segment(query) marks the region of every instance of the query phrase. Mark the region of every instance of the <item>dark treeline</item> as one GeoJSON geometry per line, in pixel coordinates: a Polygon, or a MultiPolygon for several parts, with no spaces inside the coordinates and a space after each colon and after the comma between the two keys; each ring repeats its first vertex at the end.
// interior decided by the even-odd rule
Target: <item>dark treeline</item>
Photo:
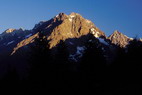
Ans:
{"type": "Polygon", "coordinates": [[[28,61],[27,61],[30,67],[27,79],[20,79],[17,71],[10,64],[8,71],[5,76],[5,77],[1,79],[0,83],[1,91],[7,91],[3,93],[9,92],[20,95],[37,94],[41,95],[46,94],[53,95],[51,94],[72,95],[76,94],[97,95],[123,95],[132,94],[137,95],[141,90],[141,82],[142,66],[141,62],[142,52],[142,42],[136,39],[130,42],[126,48],[120,48],[118,45],[116,51],[116,56],[111,64],[107,64],[107,60],[102,49],[102,47],[97,39],[92,36],[91,35],[86,44],[86,48],[83,56],[80,61],[76,63],[69,60],[69,55],[68,48],[64,41],[60,41],[58,45],[55,50],[49,49],[49,42],[45,36],[39,33],[39,37],[35,40],[35,44],[31,46],[31,50],[28,54],[28,61]]]}

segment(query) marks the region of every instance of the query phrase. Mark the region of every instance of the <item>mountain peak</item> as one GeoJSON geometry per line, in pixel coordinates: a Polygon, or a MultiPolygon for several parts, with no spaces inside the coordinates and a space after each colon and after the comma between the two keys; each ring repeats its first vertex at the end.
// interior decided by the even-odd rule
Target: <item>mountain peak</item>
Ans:
{"type": "Polygon", "coordinates": [[[116,30],[112,33],[115,34],[123,34],[117,30],[116,30]]]}
{"type": "Polygon", "coordinates": [[[77,17],[77,16],[82,17],[80,14],[73,12],[72,13],[68,15],[64,13],[60,13],[54,17],[59,18],[63,18],[68,17],[72,18],[77,17]]]}
{"type": "Polygon", "coordinates": [[[61,17],[64,16],[68,16],[64,13],[59,13],[59,16],[61,17]]]}
{"type": "Polygon", "coordinates": [[[62,20],[68,17],[67,16],[65,13],[59,13],[59,14],[54,17],[61,20],[62,20]]]}
{"type": "Polygon", "coordinates": [[[121,47],[125,47],[128,43],[130,40],[130,38],[123,34],[117,30],[113,32],[114,33],[107,38],[110,39],[113,44],[118,45],[121,47]]]}
{"type": "MultiPolygon", "coordinates": [[[[72,12],[74,13],[69,14],[71,15],[67,15],[64,13],[60,13],[53,18],[48,21],[43,21],[38,24],[34,27],[32,31],[35,32],[36,35],[37,33],[42,31],[50,42],[49,43],[50,48],[51,48],[55,47],[62,39],[64,41],[68,39],[76,39],[86,35],[91,34],[95,35],[93,36],[98,38],[102,36],[105,36],[105,34],[98,28],[94,25],[94,23],[89,20],[86,19],[81,16],[80,14],[76,13],[72,12]]],[[[35,40],[33,40],[37,35],[33,36],[32,36],[20,42],[19,43],[15,48],[15,52],[16,51],[20,48],[24,46],[26,42],[26,46],[27,44],[31,44],[29,43],[35,40]]],[[[82,42],[77,42],[80,43],[82,42]]]]}
{"type": "Polygon", "coordinates": [[[108,37],[115,37],[113,38],[120,37],[124,37],[124,36],[128,38],[128,37],[117,30],[116,30],[108,37]]]}
{"type": "Polygon", "coordinates": [[[59,14],[55,16],[55,19],[63,20],[68,19],[70,20],[76,17],[82,17],[80,14],[73,12],[72,13],[68,15],[64,13],[59,13],[59,14]]]}
{"type": "Polygon", "coordinates": [[[98,37],[100,37],[102,34],[104,37],[104,33],[99,30],[93,23],[93,22],[90,21],[82,17],[80,14],[72,12],[70,15],[67,15],[63,13],[61,13],[55,17],[54,23],[59,23],[55,21],[57,20],[58,21],[62,21],[58,27],[54,28],[54,29],[51,33],[51,35],[47,38],[49,39],[51,44],[50,45],[51,48],[57,45],[58,42],[59,44],[60,40],[64,40],[72,38],[78,38],[82,36],[87,35],[89,33],[91,33],[98,37]]]}
{"type": "Polygon", "coordinates": [[[11,34],[12,32],[12,34],[16,32],[26,31],[25,30],[25,29],[21,27],[22,28],[16,29],[10,28],[6,30],[1,34],[5,34],[3,35],[7,34],[11,34]]]}
{"type": "Polygon", "coordinates": [[[68,16],[78,16],[76,15],[82,16],[80,14],[73,12],[68,16]]]}
{"type": "Polygon", "coordinates": [[[11,29],[7,29],[4,33],[11,33],[17,29],[15,29],[9,28],[11,29]]]}

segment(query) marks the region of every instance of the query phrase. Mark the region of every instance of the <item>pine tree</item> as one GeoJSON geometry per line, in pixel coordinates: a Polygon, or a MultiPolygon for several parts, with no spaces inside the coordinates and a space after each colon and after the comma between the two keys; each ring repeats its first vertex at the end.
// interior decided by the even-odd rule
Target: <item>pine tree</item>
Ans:
{"type": "Polygon", "coordinates": [[[126,58],[127,62],[127,68],[128,66],[130,73],[131,71],[131,75],[133,73],[135,75],[140,76],[138,75],[142,73],[141,67],[142,69],[142,62],[141,58],[142,54],[142,42],[140,40],[136,39],[135,38],[132,42],[131,40],[127,47],[127,54],[126,58]]]}
{"type": "Polygon", "coordinates": [[[90,35],[90,36],[87,43],[86,44],[86,49],[82,58],[82,60],[80,64],[81,66],[81,73],[83,77],[82,78],[85,82],[87,86],[85,87],[87,87],[86,90],[88,87],[88,90],[91,90],[90,93],[94,93],[94,89],[96,88],[98,84],[101,85],[102,89],[103,88],[104,82],[105,69],[105,61],[106,63],[105,58],[102,50],[102,46],[100,44],[98,39],[97,39],[92,35],[90,35]]]}
{"type": "Polygon", "coordinates": [[[64,41],[61,40],[59,44],[57,46],[57,50],[56,59],[59,64],[67,64],[69,56],[69,51],[68,53],[67,47],[64,41]]]}
{"type": "Polygon", "coordinates": [[[50,54],[51,50],[50,51],[48,41],[47,39],[43,34],[41,31],[38,36],[35,40],[35,42],[31,47],[31,53],[30,51],[31,56],[29,62],[31,64],[30,79],[31,83],[32,83],[31,85],[36,88],[36,86],[40,88],[48,87],[47,86],[47,84],[51,82],[52,84],[51,79],[52,81],[51,77],[52,73],[52,68],[51,64],[52,66],[51,59],[52,61],[51,52],[50,54]]]}
{"type": "Polygon", "coordinates": [[[69,59],[69,53],[66,45],[64,41],[61,40],[59,44],[58,44],[56,48],[57,50],[55,56],[54,63],[55,69],[56,73],[55,71],[56,75],[56,83],[57,81],[56,85],[60,91],[65,92],[64,90],[66,89],[66,92],[68,87],[67,82],[67,81],[71,80],[68,78],[69,74],[69,65],[68,61],[69,63],[68,57],[69,59]],[[62,88],[61,86],[62,84],[62,88]]]}

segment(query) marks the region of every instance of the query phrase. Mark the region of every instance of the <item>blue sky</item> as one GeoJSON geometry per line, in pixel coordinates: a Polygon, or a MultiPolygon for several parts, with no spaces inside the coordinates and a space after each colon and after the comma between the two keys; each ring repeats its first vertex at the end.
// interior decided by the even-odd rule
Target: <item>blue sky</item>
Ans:
{"type": "Polygon", "coordinates": [[[32,29],[36,23],[37,23],[42,20],[48,20],[56,15],[61,12],[68,14],[72,13],[70,12],[75,12],[79,13],[84,17],[94,22],[97,27],[98,27],[108,35],[112,33],[114,30],[118,30],[128,36],[133,37],[137,36],[142,37],[142,0],[0,0],[0,32],[1,32],[9,28],[18,28],[22,27],[26,29],[32,29]]]}

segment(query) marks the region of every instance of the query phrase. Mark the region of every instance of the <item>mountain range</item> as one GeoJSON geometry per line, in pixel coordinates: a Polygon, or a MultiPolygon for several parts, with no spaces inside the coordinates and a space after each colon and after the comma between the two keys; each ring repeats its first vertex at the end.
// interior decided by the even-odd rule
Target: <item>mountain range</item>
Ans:
{"type": "Polygon", "coordinates": [[[37,24],[36,24],[34,28],[30,30],[26,30],[21,28],[19,29],[8,29],[1,34],[0,35],[0,54],[1,56],[10,55],[14,55],[19,49],[23,49],[28,47],[30,44],[34,43],[34,39],[38,37],[38,35],[40,32],[44,32],[44,36],[46,36],[49,41],[50,48],[54,48],[61,40],[65,41],[68,46],[68,47],[72,47],[70,51],[70,57],[75,60],[77,59],[76,56],[81,56],[83,52],[84,48],[85,50],[84,44],[87,38],[88,33],[89,34],[93,34],[95,38],[97,38],[101,44],[106,45],[104,46],[108,48],[112,47],[112,43],[121,47],[125,47],[129,42],[130,41],[134,39],[132,38],[130,38],[118,31],[117,30],[112,34],[108,37],[100,29],[96,27],[94,23],[87,19],[83,18],[80,14],[76,13],[72,13],[69,15],[63,14],[65,13],[61,13],[47,21],[41,21],[37,24]]]}
{"type": "Polygon", "coordinates": [[[3,93],[10,92],[15,92],[15,95],[25,95],[41,93],[51,93],[57,95],[61,93],[63,95],[73,95],[76,93],[80,94],[99,95],[104,95],[127,94],[132,92],[130,91],[136,92],[141,86],[141,80],[142,80],[140,76],[142,72],[141,58],[142,54],[142,39],[131,38],[127,36],[116,30],[110,36],[106,36],[104,32],[99,29],[94,23],[87,19],[83,18],[80,14],[76,13],[72,13],[69,15],[63,14],[65,13],[60,13],[54,17],[49,20],[45,21],[41,21],[32,28],[34,29],[28,30],[22,28],[16,29],[8,29],[0,34],[0,85],[1,91],[7,90],[3,93]]]}

